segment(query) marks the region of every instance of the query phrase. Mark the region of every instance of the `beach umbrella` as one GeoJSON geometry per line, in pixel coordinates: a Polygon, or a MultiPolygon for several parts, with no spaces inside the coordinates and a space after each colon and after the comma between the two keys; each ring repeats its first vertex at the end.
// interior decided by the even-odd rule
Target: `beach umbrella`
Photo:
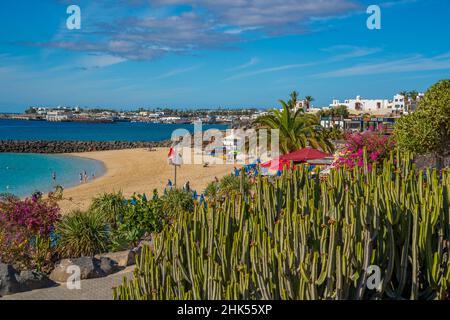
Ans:
{"type": "Polygon", "coordinates": [[[304,148],[282,156],[279,158],[283,161],[303,162],[307,162],[309,160],[323,159],[324,158],[332,156],[319,150],[311,148],[304,148]]]}
{"type": "Polygon", "coordinates": [[[269,161],[265,163],[261,164],[261,171],[263,175],[276,175],[285,168],[289,169],[291,165],[290,161],[284,160],[280,158],[276,158],[274,159],[269,161]]]}
{"type": "Polygon", "coordinates": [[[281,158],[275,158],[265,163],[261,164],[261,167],[270,169],[271,170],[283,170],[286,165],[288,169],[289,167],[290,169],[290,161],[285,160],[281,158]]]}

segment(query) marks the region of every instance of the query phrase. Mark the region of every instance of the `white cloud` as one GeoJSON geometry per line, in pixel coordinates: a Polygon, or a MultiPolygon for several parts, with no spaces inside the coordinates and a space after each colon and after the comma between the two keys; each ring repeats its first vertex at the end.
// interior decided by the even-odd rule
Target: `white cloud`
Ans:
{"type": "Polygon", "coordinates": [[[327,52],[333,54],[332,61],[338,61],[355,58],[362,57],[374,54],[382,51],[382,49],[377,47],[362,47],[351,45],[336,45],[331,47],[322,49],[322,51],[327,52]]]}
{"type": "Polygon", "coordinates": [[[228,70],[231,71],[236,71],[246,69],[253,66],[257,65],[260,61],[260,59],[256,57],[253,57],[247,62],[241,65],[234,67],[228,70]]]}
{"type": "Polygon", "coordinates": [[[199,66],[190,66],[192,67],[180,68],[171,70],[155,78],[156,79],[163,79],[173,77],[182,74],[190,72],[195,70],[198,69],[199,66]]]}
{"type": "Polygon", "coordinates": [[[301,34],[308,31],[308,25],[314,18],[335,16],[351,12],[361,7],[353,0],[199,0],[195,1],[177,0],[124,0],[113,3],[99,1],[83,9],[83,14],[89,17],[102,17],[97,19],[84,19],[83,27],[75,38],[62,27],[53,39],[43,42],[29,42],[23,44],[52,48],[57,48],[120,57],[130,60],[151,60],[166,54],[177,52],[189,53],[195,51],[228,47],[245,40],[292,34],[301,34]],[[161,13],[174,12],[166,8],[174,5],[191,5],[191,8],[180,13],[169,15],[161,13]],[[130,12],[136,12],[137,8],[141,9],[138,15],[131,15],[130,12]]]}
{"type": "Polygon", "coordinates": [[[313,62],[298,64],[291,64],[266,68],[250,72],[239,73],[225,79],[225,81],[238,79],[245,78],[262,74],[283,71],[287,70],[314,66],[318,65],[329,64],[335,62],[367,56],[381,51],[381,48],[370,48],[353,46],[345,45],[340,45],[323,49],[321,50],[332,54],[331,58],[321,60],[317,60],[313,62]]]}
{"type": "Polygon", "coordinates": [[[330,78],[381,74],[383,74],[413,72],[440,70],[446,70],[450,69],[450,52],[444,54],[428,58],[421,55],[406,58],[374,63],[361,64],[324,73],[316,74],[315,77],[326,78],[330,78]]]}
{"type": "Polygon", "coordinates": [[[305,64],[292,64],[279,66],[268,68],[257,70],[256,71],[237,74],[227,78],[225,81],[233,80],[238,79],[249,77],[262,74],[277,72],[305,67],[313,65],[311,63],[307,63],[305,64]]]}
{"type": "Polygon", "coordinates": [[[87,56],[80,59],[77,63],[80,66],[77,68],[86,69],[94,69],[107,67],[127,61],[127,59],[120,57],[109,55],[98,55],[92,54],[87,56]]]}

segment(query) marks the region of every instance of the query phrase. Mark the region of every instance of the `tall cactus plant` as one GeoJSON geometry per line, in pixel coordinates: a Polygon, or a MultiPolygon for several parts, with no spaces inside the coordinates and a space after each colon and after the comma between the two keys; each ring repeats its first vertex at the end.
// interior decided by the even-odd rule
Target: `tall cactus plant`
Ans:
{"type": "Polygon", "coordinates": [[[155,237],[154,249],[145,248],[138,262],[133,279],[113,290],[115,299],[447,299],[450,291],[450,260],[448,255],[450,235],[450,174],[444,171],[440,177],[435,170],[419,171],[414,167],[410,154],[394,153],[380,165],[370,171],[367,163],[361,168],[332,170],[328,178],[310,177],[307,169],[300,167],[293,171],[287,171],[272,184],[261,176],[256,183],[254,196],[248,199],[243,195],[232,195],[223,202],[196,207],[193,213],[180,213],[177,221],[155,237]],[[381,271],[381,284],[374,289],[367,288],[369,266],[378,266],[381,271]]]}

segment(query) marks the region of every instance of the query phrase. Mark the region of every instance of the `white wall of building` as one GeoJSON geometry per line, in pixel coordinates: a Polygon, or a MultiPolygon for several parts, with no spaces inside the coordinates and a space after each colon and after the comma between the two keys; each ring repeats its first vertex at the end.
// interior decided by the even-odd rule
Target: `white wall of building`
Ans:
{"type": "Polygon", "coordinates": [[[48,111],[46,115],[46,120],[49,121],[56,121],[54,122],[66,121],[70,120],[73,116],[71,112],[56,110],[58,111],[48,111]]]}
{"type": "Polygon", "coordinates": [[[341,105],[345,105],[350,112],[360,112],[377,113],[388,112],[392,111],[392,104],[390,100],[384,99],[364,99],[360,96],[357,96],[356,99],[349,99],[342,102],[338,100],[334,100],[330,106],[331,107],[337,107],[341,105]]]}
{"type": "Polygon", "coordinates": [[[341,105],[347,106],[350,112],[355,113],[364,113],[381,114],[385,114],[393,112],[406,112],[406,103],[408,103],[414,111],[418,101],[422,99],[424,95],[423,93],[419,93],[418,97],[416,102],[411,101],[405,101],[405,97],[403,95],[397,94],[394,96],[392,100],[382,99],[364,99],[360,96],[357,96],[356,99],[350,99],[343,101],[338,100],[334,99],[330,105],[331,108],[340,106],[341,105]]]}

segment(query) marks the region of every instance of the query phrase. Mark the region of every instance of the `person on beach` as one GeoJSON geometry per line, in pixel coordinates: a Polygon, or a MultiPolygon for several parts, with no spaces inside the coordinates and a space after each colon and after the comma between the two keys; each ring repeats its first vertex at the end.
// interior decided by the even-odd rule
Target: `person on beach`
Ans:
{"type": "Polygon", "coordinates": [[[191,188],[190,190],[190,183],[191,182],[187,181],[184,186],[183,189],[185,192],[190,192],[191,188]]]}
{"type": "Polygon", "coordinates": [[[87,183],[88,181],[88,175],[86,171],[84,171],[84,182],[87,183]]]}
{"type": "Polygon", "coordinates": [[[52,179],[55,184],[56,181],[56,172],[53,172],[52,175],[52,179]]]}
{"type": "Polygon", "coordinates": [[[166,187],[170,189],[171,190],[173,186],[173,184],[171,180],[169,179],[168,178],[168,182],[166,187]]]}
{"type": "Polygon", "coordinates": [[[80,180],[80,184],[83,183],[83,174],[81,173],[79,174],[80,180]]]}

